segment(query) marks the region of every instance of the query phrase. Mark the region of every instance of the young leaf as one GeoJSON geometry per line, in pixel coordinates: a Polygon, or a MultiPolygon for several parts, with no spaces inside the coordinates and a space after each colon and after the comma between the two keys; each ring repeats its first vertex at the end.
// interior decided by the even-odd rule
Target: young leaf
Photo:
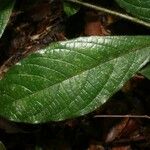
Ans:
{"type": "Polygon", "coordinates": [[[53,44],[42,50],[32,54],[25,59],[18,63],[8,71],[4,78],[0,82],[0,115],[14,121],[33,123],[39,123],[49,121],[57,121],[84,115],[94,110],[107,101],[109,97],[122,87],[125,82],[130,78],[144,65],[150,60],[150,36],[141,36],[137,37],[133,36],[112,37],[106,36],[108,37],[83,37],[68,41],[53,44]]]}
{"type": "Polygon", "coordinates": [[[150,22],[150,0],[116,0],[117,3],[128,12],[135,16],[148,22],[150,22]]]}
{"type": "Polygon", "coordinates": [[[11,14],[15,1],[13,0],[0,0],[0,37],[1,37],[9,20],[11,14]]]}
{"type": "Polygon", "coordinates": [[[149,79],[150,79],[150,64],[149,64],[141,70],[140,69],[140,73],[149,79]]]}

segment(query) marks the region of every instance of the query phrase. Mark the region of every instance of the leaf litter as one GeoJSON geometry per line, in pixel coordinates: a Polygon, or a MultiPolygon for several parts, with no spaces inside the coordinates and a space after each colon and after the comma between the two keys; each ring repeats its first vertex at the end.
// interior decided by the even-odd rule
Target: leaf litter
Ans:
{"type": "MultiPolygon", "coordinates": [[[[125,117],[121,118],[113,117],[115,115],[138,115],[140,116],[149,115],[150,103],[150,98],[149,94],[150,88],[150,81],[142,76],[134,77],[126,83],[124,87],[107,102],[102,108],[97,110],[90,114],[80,118],[57,123],[53,122],[43,124],[35,125],[11,122],[2,118],[0,120],[0,141],[2,141],[8,150],[19,149],[33,150],[37,147],[47,150],[49,149],[70,150],[105,150],[109,149],[114,150],[125,150],[146,149],[150,149],[150,123],[149,119],[137,117],[138,118],[125,117]],[[105,118],[97,117],[96,116],[105,115],[110,117],[105,118]]],[[[121,20],[116,20],[108,25],[104,23],[98,18],[111,17],[105,14],[99,15],[99,13],[88,9],[83,9],[73,16],[67,19],[65,23],[63,23],[62,14],[62,9],[59,0],[53,1],[51,6],[47,1],[39,1],[34,5],[30,7],[30,2],[25,0],[21,1],[17,1],[16,6],[8,26],[0,42],[0,47],[1,51],[0,58],[1,64],[4,70],[20,60],[31,52],[39,49],[54,41],[64,40],[66,35],[67,38],[76,37],[82,35],[86,36],[95,35],[118,35],[131,34],[131,29],[133,34],[137,33],[137,34],[146,32],[145,29],[135,26],[128,22],[121,20]],[[78,29],[75,25],[78,19],[84,19],[83,23],[81,22],[78,29]],[[57,11],[54,15],[50,14],[51,10],[56,10],[57,6],[57,11]],[[95,21],[90,19],[90,18],[94,14],[95,21]],[[63,24],[66,27],[65,34],[63,30],[63,24]],[[134,28],[139,29],[133,33],[134,28]],[[130,26],[130,30],[127,27],[128,24],[130,26]],[[72,27],[72,31],[70,31],[70,27],[72,27]],[[6,38],[8,40],[6,45],[6,38]]]]}

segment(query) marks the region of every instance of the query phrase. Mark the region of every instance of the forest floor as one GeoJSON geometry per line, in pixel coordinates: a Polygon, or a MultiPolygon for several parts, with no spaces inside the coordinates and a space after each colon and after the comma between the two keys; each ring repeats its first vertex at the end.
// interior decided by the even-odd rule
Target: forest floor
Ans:
{"type": "MultiPolygon", "coordinates": [[[[150,115],[150,81],[141,75],[138,74],[125,84],[123,88],[112,97],[100,108],[90,114],[77,118],[60,122],[50,122],[43,124],[34,125],[28,124],[11,122],[3,118],[0,118],[0,141],[2,141],[8,150],[88,150],[146,150],[150,149],[150,118],[147,116],[150,115]]],[[[50,4],[46,0],[42,1],[38,0],[36,4],[32,5],[29,4],[29,0],[24,0],[20,1],[18,0],[6,30],[0,42],[0,65],[7,64],[5,65],[10,66],[27,55],[29,53],[37,50],[52,42],[70,39],[81,36],[88,36],[95,35],[99,36],[116,35],[150,35],[150,30],[144,27],[119,18],[114,17],[110,15],[90,9],[85,8],[81,8],[74,16],[68,17],[63,13],[63,9],[59,0],[50,4]],[[8,62],[5,60],[13,56],[12,60],[8,62]],[[47,30],[49,27],[53,27],[51,31],[47,30]]],[[[109,8],[116,7],[113,2],[104,2],[103,5],[109,8]]]]}

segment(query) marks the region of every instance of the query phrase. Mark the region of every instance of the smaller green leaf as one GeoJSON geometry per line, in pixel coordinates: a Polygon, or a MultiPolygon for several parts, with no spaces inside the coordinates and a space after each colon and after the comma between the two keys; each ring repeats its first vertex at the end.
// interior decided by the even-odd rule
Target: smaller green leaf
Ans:
{"type": "Polygon", "coordinates": [[[15,2],[15,0],[0,0],[0,37],[1,37],[4,31],[9,20],[10,16],[12,12],[13,7],[15,2]]]}
{"type": "Polygon", "coordinates": [[[148,22],[150,22],[150,0],[116,0],[117,3],[129,13],[130,13],[135,16],[139,18],[148,22]]]}
{"type": "Polygon", "coordinates": [[[64,10],[67,15],[67,16],[71,16],[78,12],[79,8],[80,7],[78,7],[74,4],[72,4],[68,2],[64,2],[64,10]]]}
{"type": "Polygon", "coordinates": [[[6,149],[3,143],[0,141],[0,150],[6,150],[6,149]]]}
{"type": "Polygon", "coordinates": [[[150,64],[149,64],[141,70],[140,73],[149,79],[150,79],[150,64]]]}

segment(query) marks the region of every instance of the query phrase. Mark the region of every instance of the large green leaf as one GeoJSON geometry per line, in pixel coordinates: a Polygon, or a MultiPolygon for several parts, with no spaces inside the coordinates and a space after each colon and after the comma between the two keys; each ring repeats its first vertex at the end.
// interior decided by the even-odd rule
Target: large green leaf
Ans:
{"type": "Polygon", "coordinates": [[[116,2],[128,12],[135,16],[144,20],[150,22],[150,0],[116,0],[116,2]]]}
{"type": "Polygon", "coordinates": [[[141,70],[140,69],[140,73],[149,79],[150,79],[150,64],[149,64],[141,70]]]}
{"type": "Polygon", "coordinates": [[[13,0],[0,0],[0,37],[1,37],[9,20],[11,14],[14,4],[15,1],[13,0]]]}
{"type": "Polygon", "coordinates": [[[37,123],[49,121],[57,121],[84,115],[94,110],[106,102],[108,98],[121,88],[126,81],[130,78],[144,65],[150,60],[150,36],[133,37],[132,36],[120,37],[107,37],[83,37],[73,40],[53,44],[42,50],[30,55],[25,59],[18,63],[8,71],[4,78],[0,82],[0,114],[5,117],[11,120],[32,123],[37,123]]]}

